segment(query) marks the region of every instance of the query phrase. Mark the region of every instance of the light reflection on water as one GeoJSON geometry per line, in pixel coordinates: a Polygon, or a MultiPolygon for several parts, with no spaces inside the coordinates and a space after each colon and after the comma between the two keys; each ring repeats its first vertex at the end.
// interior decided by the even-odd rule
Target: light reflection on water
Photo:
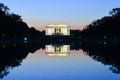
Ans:
{"type": "Polygon", "coordinates": [[[45,46],[46,52],[46,54],[49,56],[68,56],[70,52],[69,53],[70,49],[70,45],[47,45],[45,46]]]}
{"type": "Polygon", "coordinates": [[[110,71],[108,66],[103,65],[101,62],[97,62],[87,55],[85,54],[88,54],[81,49],[77,50],[70,50],[70,45],[46,45],[46,48],[49,48],[47,49],[40,49],[36,51],[33,53],[29,53],[25,59],[23,61],[20,66],[13,68],[7,76],[2,79],[5,80],[116,80],[120,79],[120,75],[119,74],[115,74],[110,71]],[[63,54],[67,54],[67,56],[60,56],[63,54]],[[47,54],[53,54],[55,55],[50,56],[47,54]]]}

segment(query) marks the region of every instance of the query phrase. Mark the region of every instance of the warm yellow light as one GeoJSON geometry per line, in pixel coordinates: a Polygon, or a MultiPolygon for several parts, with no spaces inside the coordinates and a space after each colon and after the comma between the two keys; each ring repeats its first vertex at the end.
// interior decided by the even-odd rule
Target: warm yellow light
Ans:
{"type": "Polygon", "coordinates": [[[49,56],[68,56],[68,54],[46,54],[49,56]]]}

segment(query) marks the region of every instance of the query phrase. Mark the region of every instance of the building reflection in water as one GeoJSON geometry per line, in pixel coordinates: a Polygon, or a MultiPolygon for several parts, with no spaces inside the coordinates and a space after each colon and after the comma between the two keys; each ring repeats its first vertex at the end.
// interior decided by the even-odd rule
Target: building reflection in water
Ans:
{"type": "Polygon", "coordinates": [[[70,52],[70,45],[47,45],[45,46],[46,50],[46,54],[49,56],[68,56],[70,52]]]}

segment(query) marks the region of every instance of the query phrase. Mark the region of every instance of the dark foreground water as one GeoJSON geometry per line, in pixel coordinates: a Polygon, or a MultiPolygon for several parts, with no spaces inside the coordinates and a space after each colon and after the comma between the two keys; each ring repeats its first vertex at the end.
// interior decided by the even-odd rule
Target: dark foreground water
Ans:
{"type": "Polygon", "coordinates": [[[15,44],[11,45],[1,44],[0,47],[0,54],[1,52],[0,59],[0,79],[3,80],[120,80],[120,62],[119,51],[118,53],[119,46],[116,46],[112,45],[112,47],[109,47],[105,45],[99,46],[89,46],[83,45],[85,46],[75,45],[44,45],[38,46],[32,45],[19,45],[15,44]]]}

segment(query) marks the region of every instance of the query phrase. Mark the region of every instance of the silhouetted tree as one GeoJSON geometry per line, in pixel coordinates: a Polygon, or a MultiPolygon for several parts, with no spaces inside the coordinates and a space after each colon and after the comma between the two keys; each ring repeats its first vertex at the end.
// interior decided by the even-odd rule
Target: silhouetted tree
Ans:
{"type": "Polygon", "coordinates": [[[29,28],[27,24],[24,22],[22,20],[21,16],[20,16],[17,14],[11,13],[9,12],[9,8],[3,4],[1,2],[0,5],[0,37],[1,39],[6,38],[4,39],[10,38],[8,39],[13,38],[15,38],[20,37],[18,38],[26,36],[28,33],[29,28]]]}
{"type": "Polygon", "coordinates": [[[79,30],[70,30],[70,35],[76,37],[80,37],[81,35],[81,31],[79,30]]]}
{"type": "Polygon", "coordinates": [[[38,45],[28,44],[30,45],[24,44],[0,44],[0,79],[3,78],[9,74],[10,69],[13,69],[15,67],[20,66],[24,58],[25,59],[29,53],[33,53],[37,50],[41,48],[44,48],[43,45],[38,45]]]}
{"type": "Polygon", "coordinates": [[[40,32],[41,31],[37,30],[33,27],[31,27],[30,29],[29,27],[29,32],[28,36],[32,38],[35,37],[37,37],[44,36],[45,32],[44,31],[40,32]]]}
{"type": "Polygon", "coordinates": [[[104,38],[105,37],[109,39],[110,38],[120,38],[120,8],[114,8],[114,10],[113,8],[111,12],[110,10],[110,16],[106,16],[100,19],[93,21],[91,24],[87,25],[87,29],[86,27],[82,32],[82,37],[87,38],[104,38]]]}

